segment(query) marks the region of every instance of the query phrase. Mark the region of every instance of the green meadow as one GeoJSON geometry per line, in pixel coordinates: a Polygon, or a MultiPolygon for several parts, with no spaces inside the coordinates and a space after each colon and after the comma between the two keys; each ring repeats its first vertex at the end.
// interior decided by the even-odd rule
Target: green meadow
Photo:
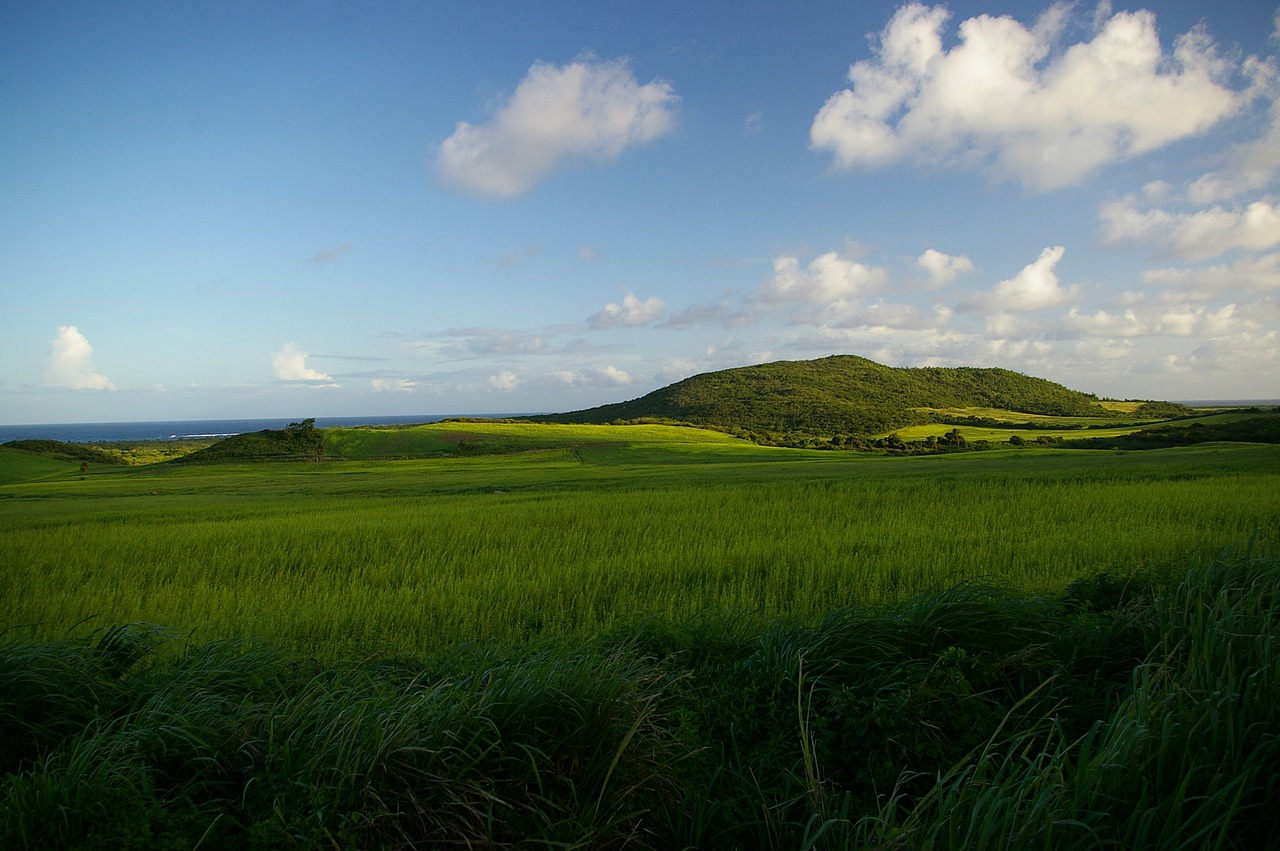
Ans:
{"type": "Polygon", "coordinates": [[[102,464],[0,449],[0,847],[26,849],[931,849],[1255,849],[1280,845],[1280,558],[1280,447],[1222,442],[1144,451],[1084,450],[1055,445],[915,456],[763,447],[713,431],[655,425],[605,426],[454,422],[408,428],[325,430],[323,449],[292,460],[218,460],[218,445],[163,463],[102,464]]]}
{"type": "Polygon", "coordinates": [[[185,635],[265,639],[326,659],[373,652],[431,652],[476,639],[508,644],[549,636],[581,638],[650,617],[685,619],[710,609],[810,619],[838,606],[886,604],[963,580],[981,579],[1028,591],[1057,591],[1083,576],[1175,562],[1251,540],[1274,540],[1280,520],[1280,458],[1274,446],[1216,444],[1173,451],[1111,452],[1033,449],[908,458],[759,447],[716,432],[665,426],[568,426],[478,422],[437,424],[398,430],[352,429],[326,431],[325,460],[80,468],[4,453],[7,483],[0,485],[0,555],[7,567],[5,622],[58,636],[75,626],[148,622],[185,635]]]}

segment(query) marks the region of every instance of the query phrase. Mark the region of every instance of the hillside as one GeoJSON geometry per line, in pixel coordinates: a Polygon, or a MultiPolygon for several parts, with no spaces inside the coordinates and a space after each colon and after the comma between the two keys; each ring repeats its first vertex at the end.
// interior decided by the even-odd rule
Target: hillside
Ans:
{"type": "Polygon", "coordinates": [[[321,429],[316,429],[314,417],[300,422],[291,423],[283,430],[265,430],[231,436],[174,461],[178,463],[196,463],[209,461],[270,459],[279,460],[295,459],[318,460],[324,456],[324,440],[321,429]]]}
{"type": "Polygon", "coordinates": [[[847,434],[872,435],[939,420],[921,408],[993,408],[1034,415],[1113,418],[1121,415],[1102,406],[1096,397],[1044,380],[1001,368],[898,368],[885,366],[858,356],[842,355],[806,361],[783,361],[699,374],[633,400],[580,411],[527,418],[534,421],[572,423],[602,423],[651,419],[670,420],[739,431],[797,432],[818,435],[847,434]]]}

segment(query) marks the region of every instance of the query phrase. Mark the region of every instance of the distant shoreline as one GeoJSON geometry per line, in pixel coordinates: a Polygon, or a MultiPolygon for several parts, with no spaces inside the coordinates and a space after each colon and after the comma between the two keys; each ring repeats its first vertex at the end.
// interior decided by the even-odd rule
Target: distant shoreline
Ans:
{"type": "MultiPolygon", "coordinates": [[[[53,440],[65,443],[92,443],[185,440],[220,438],[267,429],[281,429],[299,418],[220,419],[95,423],[35,424],[25,425],[0,425],[0,444],[15,440],[53,440]]],[[[407,425],[436,422],[454,417],[478,417],[498,419],[526,415],[525,414],[434,414],[356,417],[316,417],[316,426],[322,428],[369,426],[407,425]]]]}

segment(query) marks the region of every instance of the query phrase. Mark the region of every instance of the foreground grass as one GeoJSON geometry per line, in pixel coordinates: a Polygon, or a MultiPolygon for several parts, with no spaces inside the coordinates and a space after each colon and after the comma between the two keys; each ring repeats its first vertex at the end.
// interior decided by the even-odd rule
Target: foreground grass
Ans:
{"type": "Polygon", "coordinates": [[[1257,849],[1280,844],[1275,798],[1280,787],[1280,561],[1263,554],[1210,558],[1187,568],[1093,575],[1058,594],[1026,594],[998,586],[963,582],[892,606],[835,608],[812,622],[709,614],[686,620],[662,618],[583,642],[538,642],[517,651],[469,646],[438,655],[380,655],[357,662],[318,663],[281,649],[226,641],[183,642],[146,627],[127,627],[43,641],[16,636],[0,647],[0,844],[13,848],[778,848],[990,848],[1257,849]]]}
{"type": "Polygon", "coordinates": [[[842,605],[888,605],[957,581],[981,579],[1032,592],[1057,592],[1090,572],[1183,562],[1198,549],[1216,550],[1253,536],[1280,539],[1280,455],[1267,446],[1210,446],[1138,453],[1038,450],[905,459],[763,448],[713,433],[653,426],[617,428],[459,424],[415,431],[408,439],[447,446],[493,440],[501,445],[419,459],[127,467],[52,475],[0,486],[0,554],[8,580],[0,592],[4,625],[35,624],[35,636],[56,637],[78,624],[146,622],[195,637],[254,638],[328,660],[379,652],[429,652],[479,639],[507,647],[546,637],[583,639],[655,616],[684,619],[711,609],[811,619],[842,605]],[[530,429],[544,429],[553,439],[530,446],[530,429]]]}

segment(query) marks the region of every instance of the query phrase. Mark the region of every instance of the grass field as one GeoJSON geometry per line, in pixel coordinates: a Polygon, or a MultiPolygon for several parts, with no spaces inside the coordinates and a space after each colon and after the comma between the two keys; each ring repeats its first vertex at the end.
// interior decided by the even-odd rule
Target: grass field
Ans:
{"type": "Polygon", "coordinates": [[[1123,573],[1258,539],[1273,543],[1280,528],[1280,456],[1275,447],[1215,445],[1167,451],[1118,453],[1044,449],[908,458],[758,447],[714,432],[659,426],[541,426],[501,423],[444,423],[385,433],[367,429],[336,430],[327,437],[325,462],[283,462],[78,469],[0,453],[0,557],[8,567],[2,602],[6,627],[29,625],[35,636],[58,636],[74,626],[146,622],[196,637],[257,637],[328,659],[372,652],[435,651],[476,639],[511,645],[542,637],[584,638],[653,616],[681,620],[706,611],[734,610],[758,617],[816,617],[835,606],[889,604],[960,580],[982,578],[1029,591],[1058,591],[1077,578],[1101,571],[1123,573]]]}
{"type": "Polygon", "coordinates": [[[694,429],[450,423],[394,431],[344,430],[327,435],[325,460],[90,466],[0,449],[0,763],[0,846],[19,849],[554,848],[597,849],[1228,849],[1277,848],[1280,747],[1280,449],[1273,445],[1221,444],[1136,452],[1032,448],[916,457],[768,448],[694,429]]]}

